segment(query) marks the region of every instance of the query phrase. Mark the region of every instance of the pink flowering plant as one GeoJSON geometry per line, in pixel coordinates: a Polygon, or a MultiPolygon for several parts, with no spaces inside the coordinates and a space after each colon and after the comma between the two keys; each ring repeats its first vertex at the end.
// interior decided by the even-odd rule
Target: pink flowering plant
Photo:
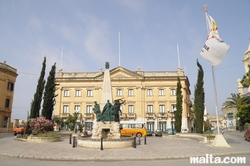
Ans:
{"type": "Polygon", "coordinates": [[[33,118],[29,119],[29,123],[32,134],[45,133],[47,131],[52,131],[54,126],[54,124],[52,120],[49,120],[43,117],[39,117],[37,118],[33,118]]]}

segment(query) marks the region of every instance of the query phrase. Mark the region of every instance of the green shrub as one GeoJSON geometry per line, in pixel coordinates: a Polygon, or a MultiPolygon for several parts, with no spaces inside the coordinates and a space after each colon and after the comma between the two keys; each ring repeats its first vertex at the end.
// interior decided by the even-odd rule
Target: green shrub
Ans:
{"type": "Polygon", "coordinates": [[[40,133],[33,136],[37,137],[59,137],[59,134],[55,133],[40,133]]]}

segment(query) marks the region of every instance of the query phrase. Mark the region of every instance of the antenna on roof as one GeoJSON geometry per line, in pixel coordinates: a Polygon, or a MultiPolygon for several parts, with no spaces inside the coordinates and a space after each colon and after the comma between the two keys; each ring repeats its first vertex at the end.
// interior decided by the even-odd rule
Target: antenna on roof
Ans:
{"type": "Polygon", "coordinates": [[[119,39],[119,67],[120,65],[120,30],[118,31],[119,39]]]}
{"type": "Polygon", "coordinates": [[[62,64],[63,52],[63,47],[62,45],[61,57],[61,70],[62,68],[62,64]]]}
{"type": "Polygon", "coordinates": [[[178,61],[178,68],[180,68],[180,63],[179,50],[178,43],[177,45],[177,49],[178,61]]]}

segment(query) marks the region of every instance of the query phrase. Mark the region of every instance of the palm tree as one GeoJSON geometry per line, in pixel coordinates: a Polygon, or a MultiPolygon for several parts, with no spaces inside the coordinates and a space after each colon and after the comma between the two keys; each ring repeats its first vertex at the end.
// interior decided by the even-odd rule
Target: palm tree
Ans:
{"type": "Polygon", "coordinates": [[[236,107],[237,109],[237,110],[244,104],[250,103],[249,102],[249,97],[245,96],[240,96],[240,94],[237,94],[231,93],[231,97],[227,98],[227,101],[224,102],[223,105],[224,108],[231,107],[236,107]]]}

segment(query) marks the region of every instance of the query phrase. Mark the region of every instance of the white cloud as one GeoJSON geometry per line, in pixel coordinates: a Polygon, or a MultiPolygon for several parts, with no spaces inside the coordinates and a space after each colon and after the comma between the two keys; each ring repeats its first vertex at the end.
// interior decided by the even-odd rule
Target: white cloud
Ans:
{"type": "Polygon", "coordinates": [[[129,0],[120,0],[118,1],[117,1],[121,6],[126,7],[129,9],[130,9],[134,12],[139,14],[143,14],[144,13],[146,8],[145,1],[139,0],[127,1],[129,0]]]}
{"type": "Polygon", "coordinates": [[[97,61],[102,62],[107,59],[107,58],[112,56],[110,42],[109,37],[110,39],[109,32],[108,28],[109,30],[108,22],[105,20],[99,19],[94,16],[88,14],[84,14],[78,13],[77,16],[81,22],[84,26],[84,30],[85,32],[83,36],[82,41],[83,45],[89,56],[97,61]]]}

